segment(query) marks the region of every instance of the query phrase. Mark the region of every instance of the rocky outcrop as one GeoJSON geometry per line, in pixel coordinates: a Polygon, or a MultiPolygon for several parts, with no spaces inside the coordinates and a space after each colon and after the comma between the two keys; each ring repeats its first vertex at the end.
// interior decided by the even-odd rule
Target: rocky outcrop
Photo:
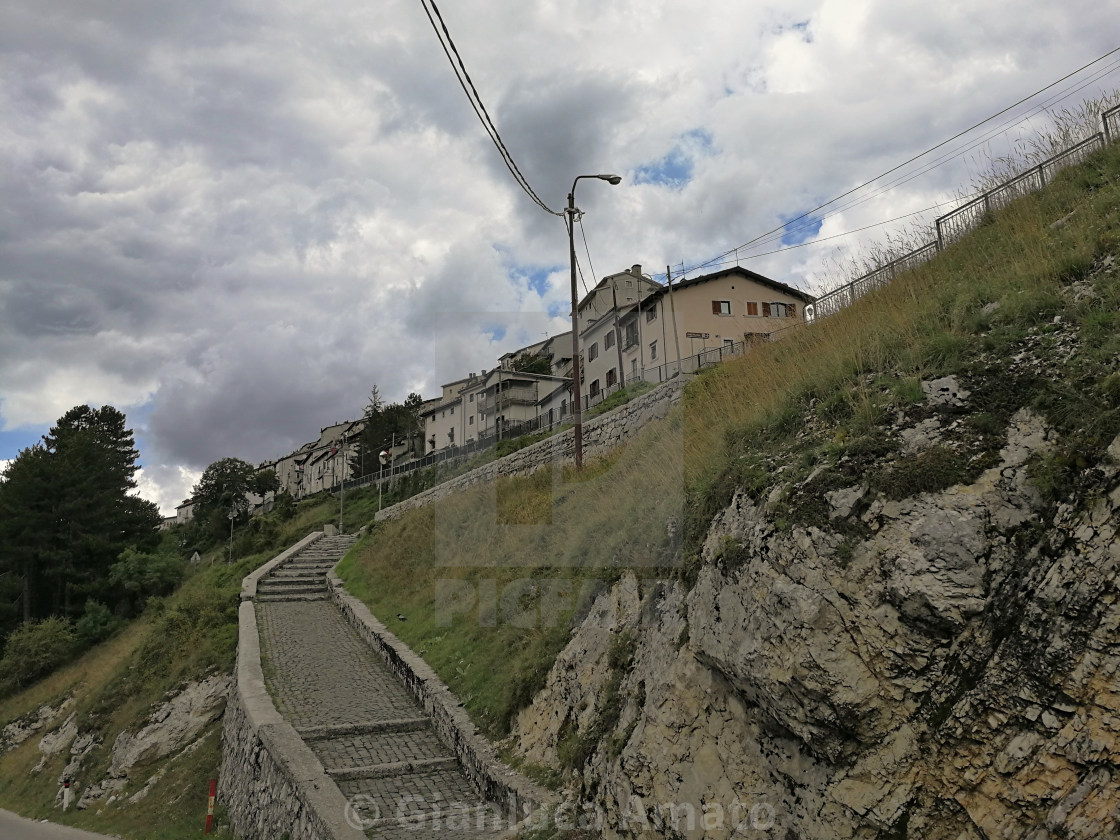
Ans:
{"type": "MultiPolygon", "coordinates": [[[[528,762],[569,765],[570,791],[604,837],[732,837],[763,829],[798,838],[922,838],[926,840],[1097,838],[1120,832],[1120,654],[1116,648],[1120,616],[1120,470],[1114,462],[1084,471],[1078,502],[1046,507],[1029,479],[1029,463],[1053,447],[1054,434],[1031,412],[1014,413],[995,465],[947,489],[894,499],[857,485],[827,491],[824,525],[778,523],[772,513],[783,488],[760,505],[740,491],[709,529],[695,583],[624,578],[601,596],[557,661],[545,688],[520,716],[512,740],[528,762]],[[632,655],[615,654],[624,639],[632,655]],[[595,744],[572,747],[593,734],[595,744]]],[[[931,402],[956,409],[970,394],[956,383],[942,381],[925,390],[931,402]]],[[[943,425],[927,423],[902,444],[914,453],[938,444],[943,425]]]]}
{"type": "MultiPolygon", "coordinates": [[[[153,710],[144,726],[134,733],[127,730],[120,732],[113,743],[111,762],[105,777],[82,792],[76,807],[83,809],[108,797],[110,802],[134,780],[135,768],[146,766],[188,746],[205,728],[223,713],[232,678],[228,674],[216,673],[204,679],[187,685],[153,710]]],[[[81,760],[94,744],[92,735],[75,740],[72,735],[66,746],[73,742],[71,761],[59,779],[60,785],[68,778],[73,779],[80,767],[81,760]]]]}
{"type": "Polygon", "coordinates": [[[42,731],[52,723],[56,717],[74,704],[74,696],[68,696],[59,702],[59,706],[42,705],[33,712],[6,724],[0,732],[0,753],[14,749],[38,732],[42,731]]]}

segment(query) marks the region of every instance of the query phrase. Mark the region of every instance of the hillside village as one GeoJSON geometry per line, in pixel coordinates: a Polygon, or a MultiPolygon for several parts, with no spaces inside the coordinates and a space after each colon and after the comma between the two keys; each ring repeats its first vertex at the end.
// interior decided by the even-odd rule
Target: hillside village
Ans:
{"type": "MultiPolygon", "coordinates": [[[[738,265],[671,284],[659,284],[638,265],[603,278],[578,303],[581,399],[585,411],[621,389],[643,382],[656,384],[741,353],[753,346],[782,338],[792,326],[803,324],[816,298],[809,294],[738,265]]],[[[572,334],[570,330],[503,354],[491,370],[473,371],[442,385],[440,395],[424,400],[419,411],[424,436],[383,442],[389,463],[352,463],[352,443],[365,426],[362,418],[340,422],[321,428],[318,438],[281,457],[258,465],[277,474],[281,491],[300,499],[354,480],[391,475],[489,449],[500,440],[557,429],[572,419],[572,334]]],[[[192,502],[187,498],[165,524],[182,524],[192,517],[192,502]]],[[[271,497],[250,497],[250,503],[259,510],[268,507],[271,497]]]]}

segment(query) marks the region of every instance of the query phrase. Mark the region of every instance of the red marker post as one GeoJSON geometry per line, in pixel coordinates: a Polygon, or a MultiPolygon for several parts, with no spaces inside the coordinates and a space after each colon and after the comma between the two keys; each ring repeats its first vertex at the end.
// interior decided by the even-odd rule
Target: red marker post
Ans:
{"type": "Polygon", "coordinates": [[[213,819],[216,797],[216,780],[211,779],[209,785],[209,790],[208,809],[205,826],[205,835],[209,835],[212,833],[213,819]]]}

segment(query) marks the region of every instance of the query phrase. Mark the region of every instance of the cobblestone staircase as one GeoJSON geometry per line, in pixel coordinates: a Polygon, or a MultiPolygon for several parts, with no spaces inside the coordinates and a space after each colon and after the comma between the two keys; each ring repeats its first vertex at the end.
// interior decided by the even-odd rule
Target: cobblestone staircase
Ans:
{"type": "Polygon", "coordinates": [[[416,699],[351,627],[328,595],[326,575],[354,541],[352,536],[323,537],[257,582],[257,613],[268,686],[282,714],[292,723],[353,807],[352,822],[366,829],[367,836],[392,840],[400,838],[496,838],[504,827],[498,809],[481,799],[462,772],[454,755],[439,741],[416,699]]]}

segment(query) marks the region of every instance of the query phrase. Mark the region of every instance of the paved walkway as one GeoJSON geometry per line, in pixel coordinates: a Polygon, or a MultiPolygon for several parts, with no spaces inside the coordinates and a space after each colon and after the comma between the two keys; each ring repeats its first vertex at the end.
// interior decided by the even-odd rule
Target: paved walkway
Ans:
{"type": "Polygon", "coordinates": [[[353,537],[323,537],[262,580],[258,586],[257,613],[267,682],[279,709],[303,737],[369,829],[367,835],[388,840],[400,838],[437,839],[497,837],[502,827],[497,808],[482,801],[461,771],[452,753],[438,740],[419,704],[354,630],[326,594],[325,574],[352,544],[353,537]]]}
{"type": "Polygon", "coordinates": [[[4,840],[113,840],[109,836],[86,831],[45,821],[33,821],[4,810],[0,810],[0,837],[4,840]]]}

